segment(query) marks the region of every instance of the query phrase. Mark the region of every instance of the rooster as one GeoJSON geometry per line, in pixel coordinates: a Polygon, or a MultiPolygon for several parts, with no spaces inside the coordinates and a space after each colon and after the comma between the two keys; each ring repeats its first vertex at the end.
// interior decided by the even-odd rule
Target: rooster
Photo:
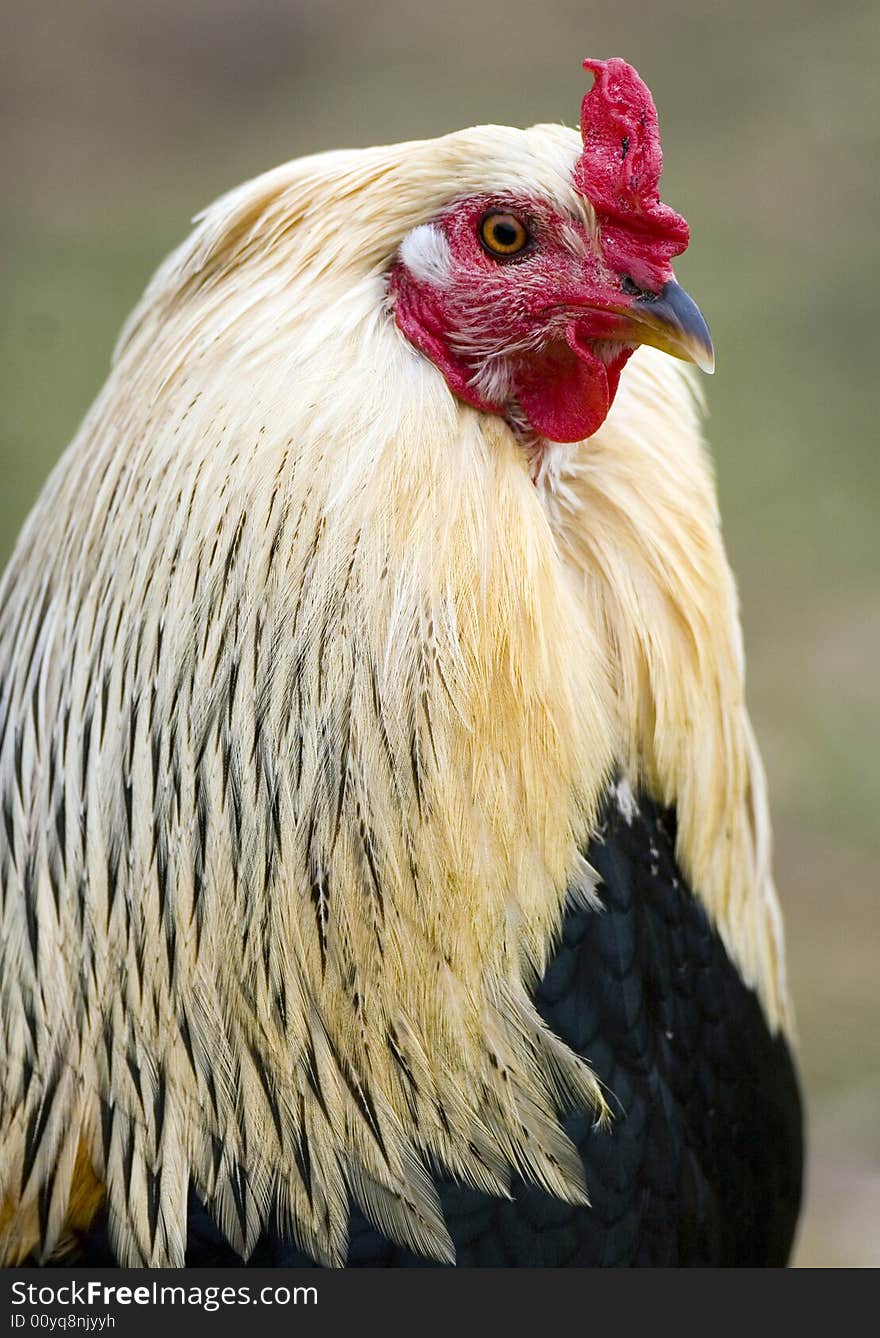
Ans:
{"type": "Polygon", "coordinates": [[[302,158],[247,183],[212,205],[155,277],[122,334],[109,378],[23,529],[0,590],[0,1258],[5,1262],[402,1264],[429,1260],[470,1265],[783,1264],[789,1252],[800,1194],[800,1111],[764,781],[744,702],[742,637],[689,363],[712,370],[710,333],[670,267],[689,242],[687,223],[658,198],[661,156],[655,104],[635,70],[619,59],[593,62],[579,129],[480,127],[428,141],[302,158]]]}

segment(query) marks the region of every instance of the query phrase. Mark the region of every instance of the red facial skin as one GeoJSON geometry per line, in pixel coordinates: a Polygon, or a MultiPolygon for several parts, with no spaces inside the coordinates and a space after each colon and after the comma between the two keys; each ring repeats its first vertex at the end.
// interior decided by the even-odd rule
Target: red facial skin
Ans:
{"type": "Polygon", "coordinates": [[[582,223],[559,215],[544,200],[526,197],[471,197],[455,204],[435,222],[449,244],[453,264],[448,282],[440,285],[416,277],[399,262],[392,271],[391,284],[396,322],[414,345],[442,371],[453,393],[477,408],[509,418],[517,426],[554,441],[578,441],[594,433],[608,414],[623,366],[633,351],[633,345],[606,343],[622,330],[618,312],[632,304],[633,298],[621,289],[622,274],[610,272],[582,223]],[[496,209],[515,214],[525,225],[532,239],[525,250],[510,258],[488,255],[479,241],[479,226],[486,213],[496,209]],[[499,384],[506,393],[496,398],[499,384]]]}
{"type": "Polygon", "coordinates": [[[617,59],[584,62],[596,78],[582,103],[581,130],[585,148],[572,174],[574,187],[593,206],[599,237],[591,237],[581,221],[559,214],[547,200],[528,196],[472,197],[454,202],[433,224],[445,236],[452,260],[446,278],[416,276],[399,259],[391,272],[390,289],[396,323],[411,342],[440,369],[453,393],[481,410],[502,415],[518,430],[561,443],[581,440],[595,433],[609,412],[623,367],[634,349],[634,325],[626,316],[636,301],[656,294],[674,278],[669,259],[685,249],[689,237],[686,221],[660,202],[657,190],[662,161],[656,111],[649,91],[631,66],[617,59]],[[530,234],[529,247],[511,257],[489,255],[480,242],[480,223],[488,211],[515,213],[530,234]]]}

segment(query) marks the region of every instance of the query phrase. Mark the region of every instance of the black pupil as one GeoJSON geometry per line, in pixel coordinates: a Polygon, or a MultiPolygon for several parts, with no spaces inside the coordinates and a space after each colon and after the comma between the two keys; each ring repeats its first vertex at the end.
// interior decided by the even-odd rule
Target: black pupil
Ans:
{"type": "Polygon", "coordinates": [[[512,247],[518,242],[520,235],[518,228],[514,223],[498,219],[493,225],[492,230],[493,239],[499,247],[512,247]]]}

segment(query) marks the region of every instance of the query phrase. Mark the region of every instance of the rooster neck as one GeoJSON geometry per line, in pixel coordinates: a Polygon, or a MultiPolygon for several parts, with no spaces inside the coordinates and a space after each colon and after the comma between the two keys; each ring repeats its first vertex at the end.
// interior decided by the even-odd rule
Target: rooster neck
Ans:
{"type": "Polygon", "coordinates": [[[763,773],[744,702],[743,652],[735,586],[722,544],[714,484],[699,430],[699,415],[689,374],[652,350],[639,350],[622,379],[619,400],[602,430],[586,444],[548,447],[537,484],[561,558],[598,634],[612,673],[616,706],[616,759],[632,788],[645,787],[658,801],[678,811],[678,859],[748,983],[757,989],[771,1025],[790,1025],[779,912],[770,866],[770,834],[763,773]]]}

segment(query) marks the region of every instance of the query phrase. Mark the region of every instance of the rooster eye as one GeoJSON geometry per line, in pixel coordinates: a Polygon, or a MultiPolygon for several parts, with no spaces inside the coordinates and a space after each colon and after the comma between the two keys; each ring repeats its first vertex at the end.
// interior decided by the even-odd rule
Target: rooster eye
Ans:
{"type": "Polygon", "coordinates": [[[521,220],[511,213],[496,211],[492,211],[482,217],[479,227],[479,239],[485,251],[495,257],[508,257],[521,253],[530,241],[530,235],[521,220]]]}

